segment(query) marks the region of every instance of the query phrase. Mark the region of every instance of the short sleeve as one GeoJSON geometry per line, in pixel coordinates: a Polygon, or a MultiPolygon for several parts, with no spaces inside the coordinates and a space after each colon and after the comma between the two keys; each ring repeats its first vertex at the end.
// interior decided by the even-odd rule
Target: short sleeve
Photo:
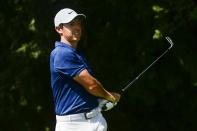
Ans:
{"type": "Polygon", "coordinates": [[[77,75],[83,70],[85,69],[85,65],[84,64],[80,59],[75,52],[71,51],[59,50],[56,54],[54,58],[54,67],[56,71],[57,72],[61,75],[70,77],[72,78],[77,75]]]}

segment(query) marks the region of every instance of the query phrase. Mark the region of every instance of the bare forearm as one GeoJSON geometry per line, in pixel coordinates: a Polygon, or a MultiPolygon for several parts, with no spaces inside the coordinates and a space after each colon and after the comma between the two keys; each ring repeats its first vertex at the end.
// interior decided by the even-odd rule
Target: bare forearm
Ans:
{"type": "Polygon", "coordinates": [[[91,94],[95,96],[103,98],[113,102],[115,99],[111,93],[104,89],[102,85],[98,80],[94,79],[94,83],[88,88],[85,89],[91,94]]]}
{"type": "Polygon", "coordinates": [[[102,84],[95,78],[89,74],[89,73],[86,69],[81,72],[81,73],[74,77],[74,80],[78,82],[80,84],[91,94],[95,96],[103,98],[113,102],[115,101],[115,97],[109,92],[103,88],[102,84]]]}
{"type": "Polygon", "coordinates": [[[73,78],[74,80],[80,84],[91,94],[95,96],[100,97],[112,102],[118,102],[120,98],[120,95],[116,93],[110,92],[104,89],[101,83],[95,78],[89,74],[89,73],[85,68],[83,71],[78,74],[78,75],[73,78]]]}

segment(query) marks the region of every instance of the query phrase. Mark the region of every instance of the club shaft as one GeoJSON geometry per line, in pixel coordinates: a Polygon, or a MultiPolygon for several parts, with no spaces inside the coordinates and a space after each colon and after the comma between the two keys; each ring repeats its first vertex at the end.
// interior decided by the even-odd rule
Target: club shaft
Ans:
{"type": "Polygon", "coordinates": [[[135,81],[139,79],[148,69],[152,66],[162,57],[171,49],[173,45],[172,41],[169,41],[169,38],[166,37],[166,38],[171,45],[167,50],[163,53],[154,61],[144,70],[136,77],[127,85],[122,89],[121,90],[120,94],[121,94],[126,90],[132,85],[136,82],[135,81]]]}

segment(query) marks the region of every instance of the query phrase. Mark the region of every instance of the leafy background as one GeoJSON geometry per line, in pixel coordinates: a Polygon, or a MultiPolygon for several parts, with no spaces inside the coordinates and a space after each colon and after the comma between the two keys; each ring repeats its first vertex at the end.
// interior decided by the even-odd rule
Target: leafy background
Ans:
{"type": "Polygon", "coordinates": [[[185,131],[194,131],[197,127],[197,103],[196,105],[197,97],[197,63],[196,59],[197,55],[197,30],[197,4],[195,0],[148,0],[107,0],[103,1],[95,0],[33,0],[0,0],[0,58],[1,62],[0,67],[0,131],[53,131],[55,124],[55,115],[53,107],[53,102],[50,84],[49,55],[54,46],[54,42],[60,39],[54,28],[53,20],[56,12],[62,8],[69,7],[87,15],[87,21],[85,27],[84,35],[79,47],[85,55],[95,74],[97,79],[103,84],[105,88],[111,91],[118,91],[127,84],[161,54],[170,46],[163,39],[164,36],[169,35],[173,40],[175,44],[172,50],[159,61],[138,80],[122,97],[119,103],[113,110],[103,113],[108,123],[108,130],[111,131],[129,130],[134,131],[164,131],[168,130],[185,131]]]}

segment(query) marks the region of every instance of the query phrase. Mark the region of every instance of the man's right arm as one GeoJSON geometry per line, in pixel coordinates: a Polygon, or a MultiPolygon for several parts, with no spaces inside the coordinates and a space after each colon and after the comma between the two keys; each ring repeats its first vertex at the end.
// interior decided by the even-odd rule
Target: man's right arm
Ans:
{"type": "Polygon", "coordinates": [[[88,92],[93,95],[98,97],[103,98],[114,103],[119,101],[120,97],[121,96],[117,93],[110,92],[103,88],[102,84],[95,78],[85,69],[82,71],[77,75],[73,78],[73,79],[85,88],[87,92],[88,92]]]}

